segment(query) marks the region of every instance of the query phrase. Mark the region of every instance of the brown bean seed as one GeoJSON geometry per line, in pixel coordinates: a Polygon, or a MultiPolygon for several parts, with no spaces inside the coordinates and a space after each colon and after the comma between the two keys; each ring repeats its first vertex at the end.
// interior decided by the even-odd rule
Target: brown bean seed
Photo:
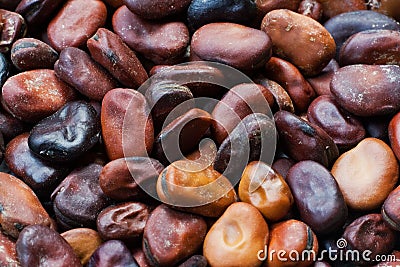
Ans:
{"type": "Polygon", "coordinates": [[[29,149],[28,142],[29,133],[24,133],[14,138],[8,143],[5,155],[5,160],[10,170],[29,186],[36,193],[38,197],[46,199],[50,197],[51,191],[55,189],[60,182],[65,178],[69,171],[69,168],[65,166],[57,166],[56,164],[42,160],[29,149]]]}
{"type": "Polygon", "coordinates": [[[122,201],[130,201],[147,199],[147,195],[143,190],[150,193],[156,194],[155,184],[159,175],[164,168],[157,160],[143,157],[132,157],[130,158],[121,158],[108,162],[103,168],[100,174],[99,180],[100,186],[105,194],[111,198],[122,201]]]}
{"type": "Polygon", "coordinates": [[[53,69],[54,64],[58,57],[58,53],[51,47],[45,43],[39,40],[32,38],[23,38],[16,41],[13,45],[11,51],[11,59],[14,65],[20,70],[24,70],[39,69],[43,68],[53,69]]]}
{"type": "Polygon", "coordinates": [[[22,0],[18,5],[14,11],[21,14],[29,25],[29,31],[35,30],[35,28],[44,25],[51,18],[53,14],[60,6],[66,0],[22,0]]]}
{"type": "Polygon", "coordinates": [[[145,19],[161,19],[173,15],[177,15],[185,11],[190,4],[191,0],[161,0],[157,1],[147,0],[124,0],[124,4],[133,12],[141,17],[145,19]]]}
{"type": "Polygon", "coordinates": [[[232,23],[224,23],[212,23],[205,25],[196,31],[193,35],[191,43],[191,54],[203,60],[220,62],[242,70],[253,70],[262,66],[271,57],[271,40],[268,35],[261,31],[241,25],[232,23]]]}
{"type": "Polygon", "coordinates": [[[75,253],[78,257],[83,265],[87,264],[90,258],[93,253],[103,242],[101,238],[97,232],[91,229],[87,228],[74,228],[74,229],[61,233],[61,235],[67,242],[71,246],[75,253]]]}
{"type": "Polygon", "coordinates": [[[143,250],[149,262],[153,266],[167,267],[176,265],[179,262],[193,255],[201,246],[205,238],[207,227],[206,223],[202,217],[195,215],[181,212],[171,209],[164,205],[160,205],[151,213],[144,230],[143,241],[143,250]]]}
{"type": "Polygon", "coordinates": [[[43,225],[32,225],[25,228],[21,233],[16,243],[16,247],[18,258],[21,264],[21,267],[44,266],[75,267],[79,267],[82,266],[79,259],[70,245],[55,231],[43,225]]]}
{"type": "Polygon", "coordinates": [[[261,85],[253,84],[247,83],[249,84],[240,84],[230,89],[217,104],[212,112],[213,123],[211,128],[214,138],[218,143],[222,143],[224,139],[228,136],[241,120],[252,113],[258,113],[269,114],[270,110],[269,107],[272,107],[274,101],[272,93],[263,86],[261,85]]]}
{"type": "Polygon", "coordinates": [[[101,211],[97,218],[97,229],[99,233],[103,240],[117,239],[120,240],[131,240],[138,237],[142,235],[148,218],[150,213],[150,210],[148,206],[142,203],[136,202],[129,202],[125,203],[112,206],[106,208],[101,211]]]}
{"type": "Polygon", "coordinates": [[[102,191],[99,185],[98,179],[102,168],[102,166],[97,164],[91,164],[82,168],[76,169],[67,176],[52,193],[51,198],[53,202],[53,207],[56,215],[57,221],[66,230],[78,227],[85,227],[94,228],[96,224],[96,219],[98,215],[103,209],[111,204],[110,200],[102,191]]]}
{"type": "Polygon", "coordinates": [[[157,182],[157,193],[161,201],[173,205],[175,204],[179,209],[201,215],[211,217],[217,217],[221,215],[229,205],[236,201],[236,194],[229,180],[211,167],[207,165],[205,166],[194,161],[182,160],[173,163],[162,171],[157,182]]]}
{"type": "Polygon", "coordinates": [[[318,241],[316,236],[309,226],[302,222],[297,220],[287,220],[273,225],[270,231],[270,237],[268,245],[268,253],[272,250],[277,251],[284,251],[279,254],[273,254],[272,257],[267,257],[267,260],[262,267],[291,267],[289,266],[303,267],[310,266],[312,262],[312,257],[309,259],[300,257],[298,258],[295,257],[289,258],[289,253],[295,251],[302,255],[305,250],[311,253],[318,253],[318,241]]]}
{"type": "Polygon", "coordinates": [[[68,0],[62,8],[49,24],[47,30],[47,36],[52,46],[58,51],[68,47],[79,47],[85,44],[88,39],[101,27],[105,24],[107,15],[106,5],[101,0],[68,0]]]}
{"type": "Polygon", "coordinates": [[[106,93],[117,86],[117,82],[84,51],[74,47],[69,47],[62,50],[59,58],[54,66],[55,74],[62,80],[72,86],[85,96],[97,101],[101,101],[106,93]]]}
{"type": "MultiPolygon", "coordinates": [[[[375,259],[377,255],[387,255],[392,251],[395,241],[395,233],[385,222],[380,214],[368,214],[358,218],[345,228],[343,236],[347,242],[349,248],[356,250],[362,253],[369,249],[368,258],[375,259]]],[[[368,262],[361,256],[358,263],[368,264],[368,262]]]]}
{"type": "Polygon", "coordinates": [[[285,58],[296,66],[306,76],[312,76],[320,73],[334,56],[336,47],[335,42],[331,35],[323,26],[313,19],[303,15],[288,10],[280,9],[269,12],[264,18],[260,28],[267,33],[272,40],[273,50],[280,57],[285,58]],[[292,46],[294,42],[297,46],[292,46]]]}
{"type": "Polygon", "coordinates": [[[154,138],[154,132],[152,119],[150,113],[145,97],[140,93],[134,90],[118,88],[110,91],[106,94],[102,102],[101,118],[102,134],[108,157],[112,160],[123,157],[142,156],[147,156],[152,149],[154,138]],[[123,139],[124,133],[130,137],[123,139]]]}
{"type": "Polygon", "coordinates": [[[100,28],[93,37],[88,40],[87,45],[92,58],[106,69],[123,85],[133,89],[137,88],[149,78],[144,68],[134,52],[126,45],[118,35],[104,28],[100,28]]]}
{"type": "Polygon", "coordinates": [[[265,78],[261,78],[259,79],[255,79],[255,81],[269,90],[272,94],[274,96],[275,102],[280,110],[285,110],[289,112],[294,113],[295,111],[293,102],[286,90],[280,85],[276,82],[265,78]]]}
{"type": "Polygon", "coordinates": [[[42,69],[23,72],[9,78],[2,88],[2,101],[4,106],[11,114],[20,119],[27,122],[36,122],[54,113],[55,112],[68,102],[74,100],[77,96],[76,92],[73,89],[56,77],[53,70],[42,69]]]}
{"type": "Polygon", "coordinates": [[[20,14],[6,10],[0,8],[0,20],[1,24],[0,31],[0,52],[5,53],[9,51],[13,43],[18,39],[25,36],[26,32],[26,24],[24,18],[20,14]]]}
{"type": "Polygon", "coordinates": [[[16,239],[24,228],[29,225],[38,224],[44,225],[48,227],[54,227],[53,223],[47,212],[45,210],[37,197],[29,187],[19,179],[11,175],[1,172],[0,173],[0,230],[16,239]]]}
{"type": "Polygon", "coordinates": [[[155,139],[153,153],[160,162],[166,165],[182,158],[184,154],[191,152],[198,144],[209,128],[212,122],[211,114],[203,110],[195,108],[190,110],[181,116],[180,116],[167,125],[159,134],[155,139]]]}
{"type": "Polygon", "coordinates": [[[308,224],[316,233],[324,235],[336,232],[344,225],[347,218],[348,212],[346,204],[342,193],[335,179],[327,169],[320,164],[313,161],[301,161],[293,166],[289,171],[287,178],[288,185],[289,185],[302,221],[308,224]]]}
{"type": "Polygon", "coordinates": [[[162,75],[161,77],[163,81],[151,83],[147,89],[145,93],[146,98],[149,104],[152,108],[151,112],[154,123],[155,128],[157,132],[158,132],[169,123],[174,119],[185,113],[194,107],[193,95],[187,86],[177,84],[164,80],[162,75]],[[169,120],[165,121],[168,116],[169,120]]]}
{"type": "Polygon", "coordinates": [[[0,266],[15,267],[19,267],[20,265],[17,258],[16,252],[15,241],[12,240],[7,236],[0,231],[0,266]]]}
{"type": "Polygon", "coordinates": [[[303,76],[300,72],[294,65],[289,62],[279,58],[275,57],[271,57],[271,59],[266,63],[265,68],[265,73],[266,77],[278,83],[286,90],[290,97],[293,102],[295,110],[298,112],[304,112],[315,97],[315,92],[309,83],[305,80],[303,76]]]}
{"type": "Polygon", "coordinates": [[[293,114],[286,111],[278,111],[275,115],[275,122],[280,139],[284,148],[290,157],[297,161],[306,160],[313,160],[322,164],[327,167],[330,166],[339,155],[338,148],[330,136],[323,130],[321,128],[310,123],[293,114]]]}
{"type": "Polygon", "coordinates": [[[293,197],[289,187],[281,175],[277,173],[268,165],[260,161],[253,161],[246,166],[241,178],[238,191],[241,201],[246,202],[254,206],[263,214],[265,218],[271,221],[277,221],[283,218],[289,211],[293,203],[293,197]]]}
{"type": "Polygon", "coordinates": [[[379,207],[385,200],[397,182],[399,174],[399,167],[395,156],[390,147],[380,140],[375,138],[365,138],[356,147],[341,155],[336,161],[332,168],[332,173],[338,183],[347,204],[350,208],[358,210],[371,210],[379,207]]]}
{"type": "Polygon", "coordinates": [[[208,232],[203,245],[203,254],[211,266],[216,267],[228,267],[232,266],[255,267],[260,266],[261,262],[257,257],[257,253],[265,248],[267,244],[269,236],[268,226],[261,214],[255,207],[250,204],[242,202],[238,202],[231,205],[217,221],[216,221],[208,232]]]}
{"type": "Polygon", "coordinates": [[[400,108],[400,66],[394,65],[363,65],[350,65],[339,69],[334,75],[331,82],[331,91],[337,102],[341,106],[346,110],[358,116],[374,116],[391,114],[397,112],[400,108]]]}
{"type": "Polygon", "coordinates": [[[357,33],[349,37],[346,42],[342,46],[339,55],[339,62],[341,66],[358,64],[377,65],[384,65],[389,64],[400,65],[400,48],[398,44],[400,43],[400,31],[384,30],[370,30],[357,33]]]}
{"type": "Polygon", "coordinates": [[[366,136],[366,132],[361,122],[358,118],[342,109],[332,96],[324,95],[315,99],[308,108],[307,115],[307,119],[312,123],[322,128],[333,140],[339,149],[347,149],[352,147],[359,143],[366,136]]]}
{"type": "Polygon", "coordinates": [[[122,6],[114,13],[112,21],[114,32],[117,33],[128,46],[135,51],[140,53],[152,61],[157,64],[174,64],[182,60],[189,42],[189,32],[185,24],[181,22],[164,22],[152,21],[143,19],[129,10],[126,6],[122,6]]]}

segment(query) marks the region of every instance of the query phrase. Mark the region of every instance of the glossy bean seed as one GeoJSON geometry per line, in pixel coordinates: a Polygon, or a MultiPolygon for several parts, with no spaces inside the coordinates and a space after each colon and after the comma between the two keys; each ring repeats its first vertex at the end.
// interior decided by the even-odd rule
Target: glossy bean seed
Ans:
{"type": "Polygon", "coordinates": [[[123,242],[119,240],[109,240],[98,247],[98,248],[92,255],[88,262],[87,267],[139,267],[136,261],[131,254],[129,250],[123,242]]]}
{"type": "Polygon", "coordinates": [[[149,78],[144,68],[134,52],[126,45],[118,35],[104,28],[100,28],[93,37],[88,40],[87,45],[92,58],[106,69],[123,85],[133,89],[137,88],[149,78]]]}
{"type": "Polygon", "coordinates": [[[164,169],[161,173],[157,181],[157,193],[160,200],[173,206],[178,209],[208,217],[218,217],[224,212],[229,205],[236,201],[236,194],[230,181],[210,166],[187,160],[181,160],[173,163],[164,169]]]}
{"type": "Polygon", "coordinates": [[[256,5],[253,1],[247,0],[242,1],[226,0],[221,1],[219,0],[209,0],[205,1],[199,0],[191,0],[188,8],[187,15],[188,24],[191,30],[196,30],[202,26],[214,22],[221,22],[223,21],[247,25],[251,24],[253,18],[256,14],[257,9],[256,5]]]}
{"type": "Polygon", "coordinates": [[[398,175],[399,167],[395,156],[390,147],[380,140],[375,138],[365,138],[356,147],[343,154],[337,159],[332,168],[332,173],[338,183],[347,204],[351,208],[357,210],[371,210],[379,207],[385,200],[394,187],[398,179],[398,175]]]}
{"type": "Polygon", "coordinates": [[[88,39],[101,27],[105,24],[107,15],[106,5],[102,1],[96,0],[68,0],[63,6],[56,16],[54,17],[48,25],[47,34],[49,40],[52,46],[58,51],[60,51],[68,47],[79,47],[85,44],[88,39]]]}
{"type": "Polygon", "coordinates": [[[400,32],[392,30],[369,30],[367,31],[363,31],[350,36],[340,49],[339,58],[339,62],[341,66],[358,64],[379,65],[393,64],[398,65],[400,64],[400,49],[399,45],[400,39],[400,32]]]}
{"type": "MultiPolygon", "coordinates": [[[[352,35],[359,32],[367,30],[380,29],[396,30],[400,30],[400,25],[393,19],[385,15],[369,10],[362,10],[356,11],[346,12],[333,17],[324,23],[324,26],[332,36],[334,38],[336,45],[336,59],[338,59],[340,50],[344,42],[352,35]]],[[[335,0],[329,2],[337,2],[335,0]]]]}
{"type": "Polygon", "coordinates": [[[359,116],[373,116],[393,114],[400,109],[400,66],[394,65],[366,65],[360,64],[358,65],[351,65],[340,68],[334,75],[331,82],[331,92],[338,104],[348,111],[359,116]],[[363,82],[359,83],[361,79],[363,82]]]}
{"type": "MultiPolygon", "coordinates": [[[[377,255],[385,255],[390,254],[393,248],[395,241],[395,233],[385,222],[380,214],[368,214],[358,218],[352,222],[345,229],[343,236],[347,242],[348,246],[352,249],[361,252],[368,250],[370,251],[368,258],[375,259],[377,255]]],[[[362,256],[359,263],[365,262],[362,256]]]]}
{"type": "Polygon", "coordinates": [[[16,41],[13,45],[11,51],[11,59],[14,65],[20,70],[44,69],[53,69],[54,64],[58,58],[58,54],[52,47],[41,41],[37,39],[31,38],[23,38],[16,41]]]}
{"type": "Polygon", "coordinates": [[[194,150],[211,125],[212,121],[211,115],[205,111],[197,108],[190,110],[183,115],[178,117],[165,127],[162,130],[155,139],[153,153],[160,162],[166,165],[182,158],[183,154],[186,154],[194,150]]]}
{"type": "Polygon", "coordinates": [[[270,37],[262,31],[256,29],[233,23],[227,23],[217,22],[205,25],[196,31],[193,35],[191,43],[191,56],[203,60],[220,62],[242,70],[253,70],[261,67],[270,58],[272,45],[270,37]]]}
{"type": "Polygon", "coordinates": [[[334,56],[336,47],[335,42],[331,35],[323,26],[313,19],[289,10],[279,9],[267,13],[262,22],[261,29],[269,35],[272,41],[273,51],[276,55],[286,59],[297,67],[306,76],[312,76],[320,73],[334,56]],[[292,46],[292,43],[297,43],[296,47],[292,46]]]}
{"type": "Polygon", "coordinates": [[[366,132],[361,122],[358,118],[342,109],[336,101],[331,96],[323,95],[315,99],[308,108],[307,115],[307,119],[312,123],[322,128],[333,140],[339,149],[347,149],[353,147],[365,138],[366,132]]]}
{"type": "Polygon", "coordinates": [[[48,199],[52,190],[54,190],[61,181],[65,178],[69,171],[68,166],[62,166],[49,162],[45,161],[36,155],[29,149],[28,142],[29,133],[24,133],[11,140],[7,145],[5,156],[5,160],[10,170],[28,185],[36,193],[39,198],[48,199]]]}
{"type": "Polygon", "coordinates": [[[205,237],[207,228],[206,223],[202,217],[188,213],[176,211],[164,205],[160,205],[151,213],[144,230],[143,241],[143,250],[149,263],[153,266],[174,266],[179,262],[193,255],[201,246],[205,237]]]}
{"type": "Polygon", "coordinates": [[[282,176],[274,171],[270,166],[263,162],[259,161],[253,161],[247,165],[243,173],[240,181],[238,190],[241,201],[243,201],[253,205],[264,215],[264,217],[271,221],[277,221],[283,218],[289,211],[293,203],[293,197],[289,187],[282,176]]]}
{"type": "Polygon", "coordinates": [[[101,117],[101,123],[102,135],[108,157],[112,160],[124,157],[143,156],[147,156],[150,152],[152,148],[154,139],[154,131],[152,119],[150,115],[150,111],[145,98],[142,94],[134,90],[118,88],[110,91],[106,94],[102,102],[101,117]],[[123,133],[130,135],[130,138],[123,139],[123,133]]]}
{"type": "Polygon", "coordinates": [[[181,115],[182,115],[194,107],[193,95],[187,86],[177,84],[166,81],[161,81],[150,85],[147,89],[145,95],[148,102],[152,109],[151,111],[155,129],[158,132],[169,123],[174,119],[181,115]],[[169,120],[165,121],[168,116],[169,120]]]}
{"type": "Polygon", "coordinates": [[[275,146],[277,135],[273,121],[266,115],[259,113],[254,113],[247,116],[237,125],[226,139],[222,143],[218,149],[217,155],[213,165],[215,169],[230,179],[236,179],[242,172],[247,164],[252,161],[259,160],[266,162],[272,162],[273,155],[275,151],[275,146]]]}
{"type": "Polygon", "coordinates": [[[128,202],[112,206],[106,208],[101,211],[97,218],[97,229],[99,233],[103,240],[117,239],[120,240],[131,240],[140,237],[143,233],[146,223],[150,213],[150,209],[147,205],[137,202],[128,202]]]}
{"type": "Polygon", "coordinates": [[[304,112],[315,97],[315,92],[309,83],[305,80],[303,76],[300,72],[294,65],[289,62],[279,58],[275,57],[271,57],[271,59],[266,63],[265,68],[265,73],[266,77],[278,83],[286,90],[290,97],[293,102],[296,112],[304,112]]]}
{"type": "Polygon", "coordinates": [[[168,80],[175,81],[185,81],[187,78],[190,82],[192,76],[195,75],[200,78],[197,80],[211,80],[216,82],[214,83],[202,82],[191,82],[183,84],[183,85],[188,87],[194,97],[206,97],[219,98],[225,91],[226,93],[226,88],[218,85],[216,83],[222,83],[226,78],[223,72],[217,67],[213,66],[212,62],[208,63],[204,61],[202,62],[191,62],[190,64],[180,65],[157,65],[153,67],[150,71],[150,76],[158,75],[162,81],[168,80]]]}
{"type": "Polygon", "coordinates": [[[157,64],[174,64],[181,61],[186,51],[186,48],[189,43],[189,32],[185,24],[181,22],[162,22],[146,20],[137,15],[129,10],[126,6],[122,6],[113,14],[112,23],[114,32],[118,34],[127,45],[136,52],[140,53],[147,58],[157,64]]]}
{"type": "Polygon", "coordinates": [[[272,226],[270,232],[270,237],[268,245],[268,251],[274,250],[275,251],[283,251],[279,258],[277,253],[271,256],[273,257],[268,257],[263,266],[264,267],[284,267],[295,266],[302,267],[309,266],[312,262],[312,258],[298,258],[294,257],[290,258],[281,258],[282,254],[287,255],[292,251],[296,251],[301,255],[305,251],[317,252],[319,247],[317,237],[308,225],[301,221],[292,219],[278,223],[272,226]]]}
{"type": "Polygon", "coordinates": [[[257,257],[258,251],[263,250],[267,244],[269,236],[269,231],[268,226],[261,214],[255,207],[247,203],[239,202],[231,205],[217,221],[216,221],[208,232],[203,245],[203,254],[207,260],[210,266],[217,267],[241,266],[246,267],[255,267],[260,266],[262,262],[257,257]],[[235,257],[231,257],[234,253],[235,257]]]}
{"type": "Polygon", "coordinates": [[[58,222],[67,230],[78,227],[85,227],[94,228],[96,224],[96,219],[101,210],[108,206],[111,202],[102,191],[99,185],[98,179],[102,168],[102,166],[97,164],[92,164],[75,170],[68,175],[53,192],[51,197],[53,201],[53,206],[58,222]]]}
{"type": "Polygon", "coordinates": [[[23,121],[32,123],[51,115],[68,102],[76,99],[77,95],[75,90],[59,79],[56,76],[53,70],[45,69],[40,69],[38,70],[33,70],[20,73],[9,78],[2,88],[2,98],[3,106],[13,115],[23,121]]]}
{"type": "Polygon", "coordinates": [[[85,52],[84,51],[74,47],[69,47],[62,50],[59,58],[54,66],[55,74],[62,80],[70,85],[89,98],[97,101],[101,101],[106,93],[112,89],[117,87],[117,82],[85,52]]]}
{"type": "Polygon", "coordinates": [[[186,11],[188,7],[192,0],[161,0],[157,1],[145,0],[122,0],[127,7],[129,9],[136,14],[145,19],[160,19],[174,15],[178,15],[186,11]]]}
{"type": "Polygon", "coordinates": [[[294,199],[301,218],[308,225],[318,234],[328,234],[338,231],[344,224],[347,218],[348,212],[346,204],[342,193],[335,179],[329,171],[323,166],[313,161],[301,161],[293,166],[289,171],[287,178],[288,184],[293,194],[294,199]]]}
{"type": "Polygon", "coordinates": [[[159,175],[164,168],[164,166],[154,159],[142,157],[134,157],[130,158],[121,158],[108,162],[103,168],[100,174],[99,182],[103,192],[109,197],[116,200],[123,201],[145,200],[148,199],[146,192],[156,193],[155,184],[159,175]]]}
{"type": "Polygon", "coordinates": [[[240,84],[231,88],[215,106],[212,112],[213,123],[211,128],[214,138],[218,143],[222,143],[224,139],[228,136],[241,120],[252,113],[257,113],[270,114],[270,108],[274,102],[272,93],[264,86],[248,83],[250,84],[240,84]]]}
{"type": "Polygon", "coordinates": [[[76,159],[81,155],[89,150],[98,142],[100,133],[100,121],[94,108],[89,104],[83,101],[73,101],[68,103],[55,113],[37,123],[31,130],[28,141],[29,147],[35,154],[47,160],[62,162],[70,161],[76,159]]]}
{"type": "Polygon", "coordinates": [[[47,21],[53,16],[55,11],[66,1],[64,0],[22,0],[18,5],[15,10],[18,13],[22,15],[30,27],[29,30],[35,30],[31,28],[43,26],[47,21]]]}
{"type": "Polygon", "coordinates": [[[16,243],[16,248],[19,261],[21,263],[21,267],[42,266],[78,267],[82,266],[79,259],[70,245],[54,230],[42,225],[33,225],[25,228],[21,233],[16,243]]]}
{"type": "Polygon", "coordinates": [[[339,155],[338,148],[330,136],[323,130],[321,128],[310,123],[293,114],[286,111],[278,111],[275,115],[275,122],[282,146],[291,158],[298,161],[305,160],[313,160],[322,164],[326,167],[330,166],[336,159],[339,155]]]}
{"type": "Polygon", "coordinates": [[[71,246],[75,253],[78,257],[83,265],[87,264],[90,258],[93,253],[103,242],[99,234],[95,230],[87,228],[74,228],[74,229],[61,233],[61,235],[67,242],[71,246]]]}
{"type": "Polygon", "coordinates": [[[261,78],[259,79],[255,79],[256,82],[263,86],[268,90],[269,90],[274,97],[275,102],[278,108],[278,110],[285,110],[294,113],[295,111],[293,102],[290,96],[287,92],[281,85],[274,81],[265,78],[261,78]]]}
{"type": "Polygon", "coordinates": [[[54,226],[52,221],[48,214],[45,210],[37,197],[29,187],[19,179],[6,173],[0,172],[0,227],[1,231],[16,239],[24,228],[29,225],[40,224],[50,227],[54,226]]]}

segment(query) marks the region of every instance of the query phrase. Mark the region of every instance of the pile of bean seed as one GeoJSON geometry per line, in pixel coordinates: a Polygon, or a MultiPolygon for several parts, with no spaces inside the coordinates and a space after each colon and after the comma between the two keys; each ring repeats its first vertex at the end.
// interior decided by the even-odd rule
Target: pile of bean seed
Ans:
{"type": "Polygon", "coordinates": [[[0,161],[0,267],[74,266],[103,267],[184,267],[395,266],[400,259],[400,190],[399,181],[400,131],[400,0],[46,0],[0,0],[0,161]]]}

